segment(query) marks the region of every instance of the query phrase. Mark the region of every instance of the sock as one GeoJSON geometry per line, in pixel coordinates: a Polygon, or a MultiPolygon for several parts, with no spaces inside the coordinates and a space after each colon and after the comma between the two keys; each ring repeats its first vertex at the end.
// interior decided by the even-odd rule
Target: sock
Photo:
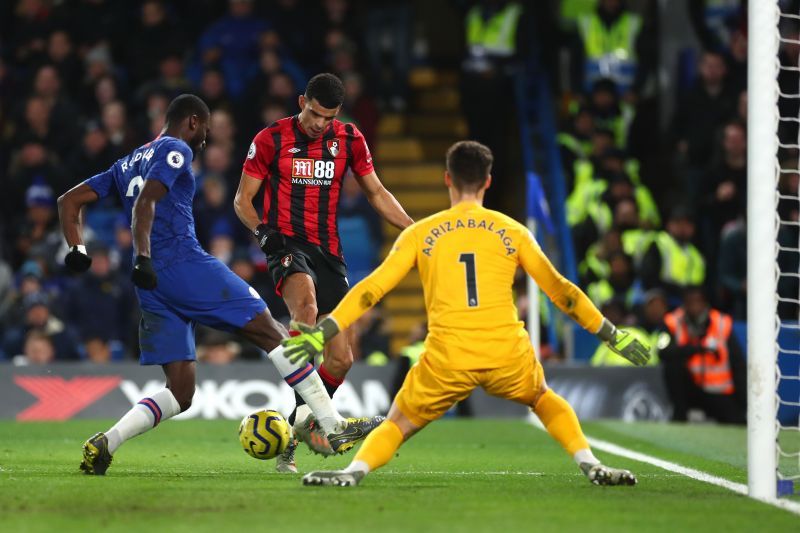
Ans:
{"type": "Polygon", "coordinates": [[[294,412],[296,415],[296,419],[299,423],[303,423],[309,416],[313,414],[311,409],[306,403],[303,404],[296,407],[294,412]]]}
{"type": "Polygon", "coordinates": [[[360,472],[365,475],[370,472],[370,468],[368,464],[363,461],[357,460],[354,459],[347,467],[342,470],[347,473],[360,472]]]}
{"type": "Polygon", "coordinates": [[[325,367],[321,365],[318,370],[318,372],[324,384],[326,390],[331,398],[333,398],[334,394],[338,388],[343,382],[345,378],[338,378],[329,373],[325,367]]]}
{"type": "Polygon", "coordinates": [[[534,411],[552,437],[559,442],[566,451],[573,457],[580,451],[589,449],[589,445],[583,433],[576,415],[569,403],[551,389],[547,389],[542,395],[534,407],[534,411]]]}
{"type": "Polygon", "coordinates": [[[296,419],[297,411],[300,406],[305,405],[305,402],[299,394],[294,390],[295,402],[295,407],[290,415],[287,419],[290,425],[294,425],[296,419]]]}
{"type": "MultiPolygon", "coordinates": [[[[291,426],[294,426],[295,420],[296,420],[297,408],[302,405],[305,405],[305,401],[303,400],[302,396],[299,395],[297,391],[294,391],[295,401],[295,408],[290,415],[287,420],[291,426]]],[[[301,333],[300,331],[292,329],[288,330],[288,332],[290,337],[294,337],[300,335],[301,333]]]]}
{"type": "Polygon", "coordinates": [[[113,454],[122,443],[157,426],[161,421],[166,420],[180,413],[180,406],[171,391],[165,388],[149,397],[142,399],[127,412],[116,424],[105,433],[108,439],[110,453],[113,454]]]}
{"type": "Polygon", "coordinates": [[[309,363],[298,365],[291,362],[283,356],[284,347],[279,347],[269,353],[269,357],[283,378],[303,399],[314,414],[323,430],[327,434],[340,432],[346,423],[333,406],[332,400],[328,395],[322,382],[313,365],[309,363]]]}
{"type": "Polygon", "coordinates": [[[583,464],[588,464],[593,466],[601,462],[595,457],[590,449],[587,448],[579,450],[573,455],[573,459],[579,467],[583,464]]]}
{"type": "Polygon", "coordinates": [[[399,427],[393,422],[389,420],[385,420],[374,430],[369,435],[349,466],[344,470],[351,472],[358,470],[367,473],[388,463],[402,444],[403,442],[403,436],[399,427]]]}

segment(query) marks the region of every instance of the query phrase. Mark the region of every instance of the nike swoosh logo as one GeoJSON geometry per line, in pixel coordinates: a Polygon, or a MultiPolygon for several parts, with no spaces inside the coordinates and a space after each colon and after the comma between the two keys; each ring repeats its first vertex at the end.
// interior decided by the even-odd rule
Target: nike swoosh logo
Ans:
{"type": "Polygon", "coordinates": [[[364,431],[359,427],[354,427],[352,428],[348,427],[344,432],[334,435],[334,438],[338,439],[342,439],[359,438],[364,436],[364,431]]]}

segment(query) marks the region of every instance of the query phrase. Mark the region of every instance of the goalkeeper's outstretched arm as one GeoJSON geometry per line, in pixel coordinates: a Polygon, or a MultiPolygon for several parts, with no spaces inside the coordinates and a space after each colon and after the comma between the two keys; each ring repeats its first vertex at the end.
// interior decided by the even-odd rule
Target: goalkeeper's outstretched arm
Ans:
{"type": "Polygon", "coordinates": [[[413,230],[411,226],[400,234],[386,258],[378,268],[351,289],[331,314],[330,317],[335,320],[340,330],[346,329],[369,309],[376,304],[403,279],[416,264],[416,247],[411,234],[413,230]]]}
{"type": "Polygon", "coordinates": [[[607,343],[612,350],[639,366],[645,365],[649,357],[650,348],[643,344],[626,332],[617,329],[615,325],[606,319],[583,291],[561,275],[544,254],[529,232],[525,232],[519,251],[520,264],[557,307],[588,331],[598,336],[599,339],[607,343]]]}

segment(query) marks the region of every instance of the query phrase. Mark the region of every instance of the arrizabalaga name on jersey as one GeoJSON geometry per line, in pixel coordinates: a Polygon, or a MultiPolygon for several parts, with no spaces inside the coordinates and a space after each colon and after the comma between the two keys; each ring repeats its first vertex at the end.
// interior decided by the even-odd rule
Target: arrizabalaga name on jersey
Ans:
{"type": "Polygon", "coordinates": [[[428,246],[421,251],[426,255],[430,257],[438,238],[452,231],[463,229],[482,229],[496,234],[501,241],[506,249],[506,255],[511,255],[515,253],[516,249],[513,245],[513,239],[508,235],[506,235],[507,231],[505,227],[495,230],[495,221],[482,219],[478,222],[475,218],[468,218],[464,220],[459,218],[454,222],[448,221],[444,221],[436,227],[432,228],[424,241],[428,246]]]}

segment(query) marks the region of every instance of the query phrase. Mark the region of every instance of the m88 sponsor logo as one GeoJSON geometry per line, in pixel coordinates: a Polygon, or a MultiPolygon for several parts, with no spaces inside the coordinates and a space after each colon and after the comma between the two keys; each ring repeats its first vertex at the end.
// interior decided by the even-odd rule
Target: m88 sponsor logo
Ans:
{"type": "Polygon", "coordinates": [[[330,161],[316,160],[309,158],[292,158],[292,183],[303,185],[330,185],[335,175],[335,161],[330,161]]]}

